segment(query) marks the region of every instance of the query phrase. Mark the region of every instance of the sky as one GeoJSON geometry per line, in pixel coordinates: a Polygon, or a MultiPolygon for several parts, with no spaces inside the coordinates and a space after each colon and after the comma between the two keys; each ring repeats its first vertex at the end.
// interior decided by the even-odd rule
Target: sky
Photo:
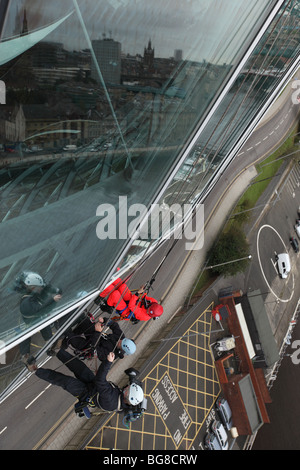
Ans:
{"type": "MultiPolygon", "coordinates": [[[[122,43],[122,52],[133,54],[142,54],[150,39],[154,48],[156,57],[172,57],[175,49],[182,49],[184,59],[200,61],[204,60],[222,63],[232,61],[241,44],[253,28],[265,7],[272,1],[268,0],[209,0],[62,0],[13,0],[6,35],[10,35],[15,26],[17,9],[20,17],[24,8],[26,8],[29,30],[44,26],[64,16],[74,9],[74,2],[77,2],[91,39],[101,39],[104,35],[122,43]]],[[[81,50],[87,47],[76,12],[47,39],[53,41],[62,42],[67,49],[81,50]]]]}

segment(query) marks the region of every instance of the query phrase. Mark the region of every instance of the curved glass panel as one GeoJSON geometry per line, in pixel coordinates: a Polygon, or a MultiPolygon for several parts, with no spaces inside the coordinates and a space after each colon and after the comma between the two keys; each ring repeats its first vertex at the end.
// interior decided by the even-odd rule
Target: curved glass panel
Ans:
{"type": "Polygon", "coordinates": [[[298,26],[300,14],[300,5],[298,1],[285,3],[243,67],[240,73],[218,108],[201,134],[195,145],[175,177],[171,186],[173,191],[169,187],[161,200],[170,204],[174,203],[179,185],[184,183],[189,183],[189,190],[182,194],[180,204],[194,201],[201,195],[204,189],[214,176],[219,166],[223,163],[233,147],[247,130],[267,101],[271,93],[282,80],[285,87],[284,77],[294,63],[299,64],[294,68],[295,72],[299,66],[300,40],[300,34],[298,26]]]}
{"type": "MultiPolygon", "coordinates": [[[[238,0],[190,0],[187,5],[175,0],[159,1],[75,0],[54,1],[36,0],[20,1],[10,3],[2,34],[0,78],[4,86],[0,108],[0,188],[1,293],[0,341],[8,347],[16,344],[77,301],[106,283],[122,254],[124,264],[137,260],[153,240],[132,241],[127,230],[138,228],[136,213],[127,213],[137,203],[147,208],[161,193],[171,173],[175,171],[192,139],[256,37],[265,19],[277,2],[269,0],[251,0],[242,3],[238,0]],[[35,298],[42,305],[37,314],[27,316],[19,310],[22,296],[29,293],[25,280],[28,273],[38,274],[47,290],[35,298]],[[50,304],[49,296],[58,294],[63,296],[50,304]]],[[[196,144],[178,171],[163,198],[166,204],[192,202],[204,188],[266,98],[266,87],[273,86],[290,61],[298,54],[299,34],[295,27],[280,39],[288,57],[285,61],[269,63],[271,55],[278,58],[279,33],[292,24],[291,18],[298,17],[297,2],[284,11],[264,40],[259,44],[230,90],[200,135],[196,144]],[[267,76],[269,83],[261,81],[258,71],[267,65],[277,69],[275,77],[267,76]],[[268,48],[264,63],[261,50],[268,48]]],[[[26,353],[24,344],[20,346],[21,355],[26,353]]],[[[47,341],[47,330],[42,337],[47,341]]]]}

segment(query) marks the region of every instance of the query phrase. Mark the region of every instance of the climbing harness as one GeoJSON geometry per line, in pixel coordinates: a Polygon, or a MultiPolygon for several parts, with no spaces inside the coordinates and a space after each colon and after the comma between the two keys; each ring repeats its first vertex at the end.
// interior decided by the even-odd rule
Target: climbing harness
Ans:
{"type": "Polygon", "coordinates": [[[74,409],[75,413],[79,416],[77,417],[84,417],[84,416],[88,419],[90,419],[92,415],[88,407],[88,403],[86,402],[79,402],[75,404],[74,409]]]}

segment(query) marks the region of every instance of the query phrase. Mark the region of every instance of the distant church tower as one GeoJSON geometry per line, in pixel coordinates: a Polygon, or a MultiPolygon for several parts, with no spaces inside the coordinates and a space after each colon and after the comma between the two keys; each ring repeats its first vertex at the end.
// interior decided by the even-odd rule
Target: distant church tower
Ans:
{"type": "Polygon", "coordinates": [[[14,30],[13,32],[14,36],[19,36],[21,31],[21,25],[20,27],[21,22],[20,19],[20,15],[18,5],[16,5],[16,10],[15,19],[14,30]]]}
{"type": "Polygon", "coordinates": [[[147,49],[145,46],[144,51],[144,66],[145,66],[150,69],[153,69],[154,67],[154,48],[152,48],[151,44],[151,40],[149,40],[147,49]]]}

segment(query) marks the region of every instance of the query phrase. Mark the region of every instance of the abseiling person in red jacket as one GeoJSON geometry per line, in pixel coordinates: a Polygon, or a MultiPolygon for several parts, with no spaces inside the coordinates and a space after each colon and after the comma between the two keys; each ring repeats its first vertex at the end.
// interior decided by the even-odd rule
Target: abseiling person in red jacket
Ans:
{"type": "Polygon", "coordinates": [[[99,294],[101,299],[102,298],[108,297],[106,301],[107,305],[116,309],[116,313],[120,315],[122,319],[131,320],[132,322],[141,321],[147,321],[151,319],[155,319],[162,315],[163,311],[163,307],[154,298],[147,295],[144,291],[144,287],[142,287],[138,290],[137,295],[132,293],[126,284],[122,280],[121,278],[118,278],[104,290],[99,294]]]}

